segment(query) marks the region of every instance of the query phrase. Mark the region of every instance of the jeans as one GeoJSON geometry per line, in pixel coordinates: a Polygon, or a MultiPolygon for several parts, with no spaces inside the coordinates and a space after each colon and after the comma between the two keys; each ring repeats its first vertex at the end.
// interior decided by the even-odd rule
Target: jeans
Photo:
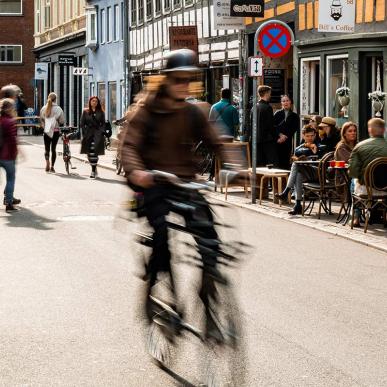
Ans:
{"type": "Polygon", "coordinates": [[[303,188],[304,176],[300,173],[299,169],[299,165],[295,163],[293,163],[291,167],[291,171],[288,180],[287,184],[287,188],[291,188],[290,189],[294,187],[295,195],[295,199],[298,200],[302,200],[303,188]]]}
{"type": "Polygon", "coordinates": [[[5,192],[4,190],[6,202],[8,204],[12,204],[13,200],[13,196],[15,184],[15,176],[16,170],[15,166],[16,164],[15,160],[0,160],[0,166],[4,168],[6,172],[6,181],[5,192]]]}

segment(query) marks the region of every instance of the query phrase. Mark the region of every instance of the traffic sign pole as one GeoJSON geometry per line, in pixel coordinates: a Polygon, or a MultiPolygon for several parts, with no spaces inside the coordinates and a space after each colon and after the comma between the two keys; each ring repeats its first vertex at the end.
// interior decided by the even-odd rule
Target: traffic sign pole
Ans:
{"type": "MultiPolygon", "coordinates": [[[[252,139],[252,177],[251,181],[252,189],[252,203],[255,204],[257,196],[256,178],[257,158],[257,77],[253,77],[253,116],[252,139]]],[[[294,41],[294,37],[293,33],[290,29],[287,24],[281,21],[276,20],[272,20],[264,23],[256,30],[254,40],[254,57],[258,56],[258,39],[260,32],[268,27],[268,25],[273,24],[280,25],[281,29],[285,27],[289,32],[291,40],[292,45],[294,41]]]]}

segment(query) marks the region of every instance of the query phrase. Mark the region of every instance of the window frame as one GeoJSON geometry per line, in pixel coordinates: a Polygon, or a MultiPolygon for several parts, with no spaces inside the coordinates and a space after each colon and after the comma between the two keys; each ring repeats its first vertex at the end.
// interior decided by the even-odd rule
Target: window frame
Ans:
{"type": "Polygon", "coordinates": [[[171,12],[172,8],[172,0],[166,0],[162,0],[163,4],[162,5],[162,13],[165,14],[169,14],[171,12]],[[166,6],[166,2],[168,1],[169,5],[170,6],[166,6]]]}
{"type": "Polygon", "coordinates": [[[148,21],[152,20],[153,16],[153,0],[145,0],[145,20],[148,21]],[[149,15],[148,13],[148,5],[150,5],[149,15]]]}
{"type": "Polygon", "coordinates": [[[3,47],[20,47],[20,61],[1,61],[1,57],[0,60],[0,65],[10,65],[23,64],[23,46],[19,44],[0,44],[0,48],[3,47]]]}
{"type": "Polygon", "coordinates": [[[39,1],[35,2],[34,17],[34,32],[38,34],[41,32],[41,3],[42,2],[39,1]]]}
{"type": "Polygon", "coordinates": [[[138,7],[137,0],[131,0],[130,5],[131,6],[130,11],[130,18],[131,26],[136,26],[137,24],[138,11],[138,7]],[[133,4],[135,4],[135,7],[133,7],[133,4]]]}
{"type": "Polygon", "coordinates": [[[90,7],[86,7],[85,11],[86,17],[86,47],[95,47],[98,43],[98,19],[97,10],[95,6],[88,6],[90,7]],[[94,17],[94,40],[92,34],[91,36],[92,27],[91,29],[92,23],[92,17],[94,17]]]}
{"type": "Polygon", "coordinates": [[[100,14],[99,18],[100,24],[100,44],[105,44],[106,42],[106,12],[105,8],[104,8],[100,10],[100,14]]]}
{"type": "Polygon", "coordinates": [[[120,37],[120,26],[122,29],[121,22],[120,6],[119,4],[115,4],[113,8],[113,21],[114,21],[112,26],[113,30],[113,41],[115,42],[119,41],[120,37]]]}
{"type": "Polygon", "coordinates": [[[161,0],[153,0],[153,4],[154,16],[156,18],[160,17],[162,15],[163,7],[163,1],[161,0]],[[158,1],[160,5],[160,8],[157,12],[156,4],[158,1]]]}
{"type": "Polygon", "coordinates": [[[138,0],[137,3],[137,23],[138,25],[142,25],[144,23],[145,17],[144,0],[138,0]],[[142,12],[142,17],[140,20],[140,15],[142,12]]]}
{"type": "Polygon", "coordinates": [[[0,16],[22,16],[23,14],[23,0],[19,0],[20,6],[20,13],[4,12],[3,14],[0,10],[0,16]]]}
{"type": "Polygon", "coordinates": [[[107,43],[111,43],[112,41],[112,25],[111,21],[112,13],[112,7],[110,6],[109,5],[106,9],[106,41],[107,43]]]}
{"type": "Polygon", "coordinates": [[[171,0],[172,2],[173,10],[176,11],[174,10],[178,10],[182,9],[182,6],[183,0],[171,0]],[[177,4],[176,6],[175,2],[179,2],[178,6],[177,4]]]}
{"type": "Polygon", "coordinates": [[[46,0],[45,4],[44,5],[44,21],[43,26],[44,30],[48,30],[48,29],[52,28],[52,13],[51,4],[50,0],[46,0]],[[48,14],[48,18],[47,17],[48,14]],[[48,19],[48,23],[47,22],[48,19]]]}
{"type": "Polygon", "coordinates": [[[184,7],[186,8],[193,7],[195,2],[194,0],[184,0],[184,7]]]}

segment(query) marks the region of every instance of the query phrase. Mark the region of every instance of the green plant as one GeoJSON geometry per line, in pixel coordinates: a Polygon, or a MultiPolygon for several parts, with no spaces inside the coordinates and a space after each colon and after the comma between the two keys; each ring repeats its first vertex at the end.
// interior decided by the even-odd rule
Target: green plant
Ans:
{"type": "Polygon", "coordinates": [[[336,95],[341,97],[344,96],[349,96],[350,94],[350,88],[348,87],[344,86],[339,88],[336,90],[336,95]]]}

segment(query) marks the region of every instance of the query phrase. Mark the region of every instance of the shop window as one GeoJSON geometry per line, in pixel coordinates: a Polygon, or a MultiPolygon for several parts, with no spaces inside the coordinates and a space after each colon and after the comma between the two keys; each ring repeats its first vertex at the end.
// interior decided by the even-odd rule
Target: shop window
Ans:
{"type": "Polygon", "coordinates": [[[300,112],[301,115],[308,115],[313,113],[322,115],[322,112],[319,112],[320,100],[320,63],[319,56],[315,58],[307,58],[301,60],[301,76],[300,99],[301,103],[300,112]]]}
{"type": "Polygon", "coordinates": [[[348,59],[347,55],[339,55],[335,56],[331,56],[327,57],[327,72],[326,77],[327,81],[326,98],[326,115],[330,116],[336,119],[338,126],[341,127],[343,123],[347,121],[347,114],[345,114],[346,109],[343,109],[339,102],[338,98],[336,94],[336,90],[344,84],[348,84],[347,70],[348,68],[348,59]],[[345,77],[345,82],[343,82],[343,77],[345,77]]]}
{"type": "Polygon", "coordinates": [[[20,45],[1,45],[0,48],[0,63],[21,63],[22,61],[22,46],[20,45]]]}
{"type": "Polygon", "coordinates": [[[22,13],[22,0],[1,0],[0,3],[0,14],[15,15],[21,15],[22,13]]]}
{"type": "Polygon", "coordinates": [[[108,83],[109,103],[109,121],[112,122],[117,119],[117,87],[116,82],[110,82],[108,83]]]}

